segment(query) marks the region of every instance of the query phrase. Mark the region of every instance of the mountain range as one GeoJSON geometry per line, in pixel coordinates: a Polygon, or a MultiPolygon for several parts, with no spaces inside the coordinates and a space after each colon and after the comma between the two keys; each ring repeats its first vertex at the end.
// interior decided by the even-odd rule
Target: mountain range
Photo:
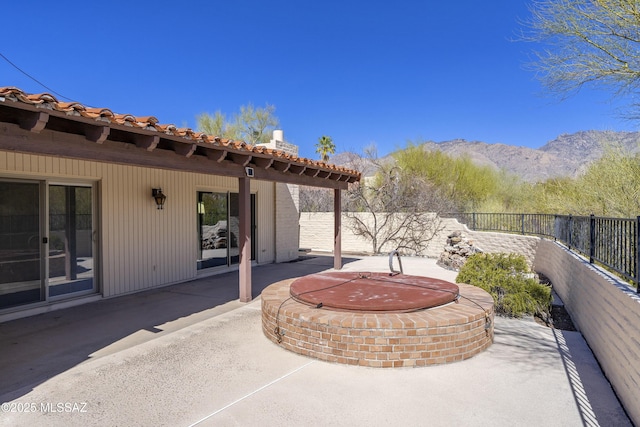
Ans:
{"type": "MultiPolygon", "coordinates": [[[[600,158],[608,145],[620,146],[632,153],[640,153],[640,132],[626,132],[589,130],[568,134],[563,134],[538,149],[497,143],[492,144],[479,141],[468,141],[460,139],[438,142],[428,141],[420,144],[425,151],[432,151],[437,150],[454,157],[465,155],[469,156],[473,162],[479,165],[488,165],[498,170],[502,170],[519,177],[524,181],[537,182],[556,177],[575,177],[585,170],[590,163],[600,158]]],[[[330,160],[336,164],[345,163],[349,156],[336,155],[330,160]]],[[[370,167],[363,173],[368,176],[374,172],[370,167]]]]}

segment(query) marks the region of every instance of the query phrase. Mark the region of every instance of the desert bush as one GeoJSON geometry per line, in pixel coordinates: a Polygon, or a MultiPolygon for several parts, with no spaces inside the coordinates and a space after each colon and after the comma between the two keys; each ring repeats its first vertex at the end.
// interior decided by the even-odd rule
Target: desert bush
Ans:
{"type": "Polygon", "coordinates": [[[488,292],[494,298],[496,314],[513,317],[521,317],[525,314],[538,315],[544,317],[548,315],[551,302],[551,288],[539,282],[539,280],[532,274],[523,255],[498,253],[500,254],[479,253],[470,256],[461,269],[456,279],[456,283],[464,283],[479,287],[488,292]]]}

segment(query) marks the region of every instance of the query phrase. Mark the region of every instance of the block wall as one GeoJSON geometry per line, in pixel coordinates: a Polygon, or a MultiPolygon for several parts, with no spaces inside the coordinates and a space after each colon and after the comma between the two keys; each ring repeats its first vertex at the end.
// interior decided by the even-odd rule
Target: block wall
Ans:
{"type": "MultiPolygon", "coordinates": [[[[540,239],[536,237],[499,233],[479,232],[469,231],[466,226],[453,219],[441,217],[440,230],[428,245],[425,256],[432,258],[437,258],[443,250],[448,236],[451,232],[459,230],[463,232],[474,241],[474,243],[484,251],[493,253],[497,252],[516,253],[524,255],[531,265],[534,259],[537,245],[540,239]]],[[[333,232],[334,216],[333,212],[302,212],[300,216],[300,247],[314,250],[331,252],[333,248],[333,232]]],[[[359,236],[354,235],[349,226],[350,219],[343,213],[342,220],[342,250],[346,253],[362,253],[369,254],[373,252],[371,242],[359,236]]],[[[370,214],[362,213],[358,215],[365,220],[371,221],[370,214]]],[[[395,248],[391,244],[383,247],[383,252],[389,252],[395,248]]]]}
{"type": "Polygon", "coordinates": [[[275,183],[275,204],[276,208],[275,217],[276,226],[275,239],[275,251],[276,253],[275,262],[285,262],[298,258],[299,240],[299,227],[298,223],[299,215],[299,186],[291,184],[275,183]]]}
{"type": "Polygon", "coordinates": [[[640,406],[637,401],[640,394],[640,364],[638,363],[640,354],[640,296],[625,283],[555,242],[543,239],[539,244],[534,263],[536,271],[541,272],[551,280],[555,290],[564,303],[575,325],[585,338],[629,416],[636,425],[640,425],[640,406]]]}

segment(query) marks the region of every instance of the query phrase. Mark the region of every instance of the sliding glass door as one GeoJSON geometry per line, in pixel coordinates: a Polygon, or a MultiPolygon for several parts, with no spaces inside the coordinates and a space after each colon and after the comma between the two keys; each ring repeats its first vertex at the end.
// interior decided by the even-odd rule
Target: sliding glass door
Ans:
{"type": "MultiPolygon", "coordinates": [[[[240,236],[239,227],[240,220],[239,205],[239,197],[238,193],[229,193],[229,217],[230,219],[229,224],[231,235],[236,236],[240,236]]],[[[239,264],[239,250],[238,239],[234,238],[231,245],[229,247],[230,264],[239,264]]]]}
{"type": "Polygon", "coordinates": [[[59,184],[49,185],[45,182],[0,180],[0,309],[96,292],[94,276],[94,192],[91,185],[86,186],[59,184]]]}
{"type": "Polygon", "coordinates": [[[92,187],[87,187],[64,185],[50,185],[49,190],[49,287],[49,297],[56,297],[81,292],[94,290],[93,224],[92,205],[92,187]]]}
{"type": "MultiPolygon", "coordinates": [[[[239,197],[237,193],[224,193],[198,192],[197,202],[199,243],[198,252],[197,269],[199,270],[213,267],[226,266],[239,263],[239,197]]],[[[252,243],[251,254],[251,260],[255,255],[255,195],[251,194],[251,239],[252,243]]]]}
{"type": "Polygon", "coordinates": [[[228,208],[227,193],[218,193],[198,192],[198,215],[199,247],[198,270],[212,267],[228,265],[228,257],[227,248],[229,244],[228,221],[228,208]]]}
{"type": "Polygon", "coordinates": [[[36,182],[0,182],[0,309],[18,305],[42,301],[44,297],[41,272],[43,264],[41,250],[41,231],[40,211],[41,207],[40,184],[36,182]]]}

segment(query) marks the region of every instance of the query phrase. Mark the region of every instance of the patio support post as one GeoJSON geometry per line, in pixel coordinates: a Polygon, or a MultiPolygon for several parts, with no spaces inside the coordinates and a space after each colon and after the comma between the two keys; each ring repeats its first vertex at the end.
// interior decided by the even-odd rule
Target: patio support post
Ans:
{"type": "Polygon", "coordinates": [[[251,260],[250,257],[251,241],[251,236],[250,232],[251,228],[250,189],[250,182],[248,177],[239,177],[239,240],[239,296],[240,302],[248,302],[252,300],[251,260]]]}
{"type": "Polygon", "coordinates": [[[341,250],[341,190],[337,188],[334,191],[334,269],[339,270],[342,268],[341,250]]]}

